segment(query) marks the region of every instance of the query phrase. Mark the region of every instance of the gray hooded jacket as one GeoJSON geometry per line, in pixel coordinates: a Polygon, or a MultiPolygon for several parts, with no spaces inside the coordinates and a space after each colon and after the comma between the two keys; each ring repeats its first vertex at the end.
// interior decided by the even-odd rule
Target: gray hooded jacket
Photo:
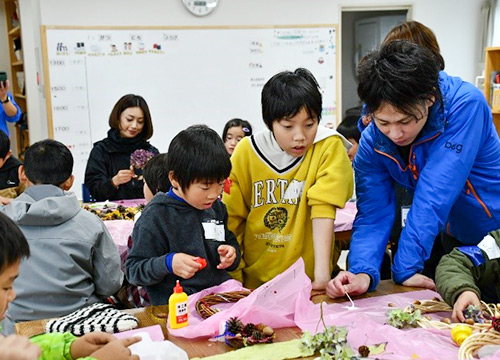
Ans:
{"type": "Polygon", "coordinates": [[[3,325],[3,334],[14,333],[14,323],[25,321],[63,316],[85,306],[99,301],[99,297],[106,297],[118,291],[123,281],[123,274],[120,268],[120,258],[116,247],[103,222],[93,214],[81,209],[79,202],[75,195],[65,193],[58,187],[51,185],[35,185],[27,189],[24,193],[0,210],[12,219],[19,226],[29,243],[31,256],[23,260],[20,267],[20,273],[14,284],[17,297],[9,306],[3,325]]]}

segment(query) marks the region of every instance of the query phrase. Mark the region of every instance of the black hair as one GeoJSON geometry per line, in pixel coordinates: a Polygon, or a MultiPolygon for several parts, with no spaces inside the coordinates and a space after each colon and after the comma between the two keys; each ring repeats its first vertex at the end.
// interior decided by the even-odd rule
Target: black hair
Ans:
{"type": "Polygon", "coordinates": [[[59,187],[63,183],[72,175],[73,167],[73,157],[67,146],[55,140],[49,139],[45,139],[37,142],[31,145],[26,151],[24,159],[24,168],[28,180],[34,184],[51,184],[59,187]]]}
{"type": "Polygon", "coordinates": [[[352,115],[347,115],[338,126],[336,130],[341,134],[348,139],[350,138],[354,139],[358,143],[359,143],[361,135],[361,134],[357,126],[358,121],[360,116],[352,115]]]}
{"type": "Polygon", "coordinates": [[[436,101],[442,102],[439,86],[439,65],[430,51],[406,40],[397,40],[382,45],[380,49],[369,53],[362,59],[358,67],[358,94],[361,100],[366,104],[368,113],[373,113],[384,103],[389,103],[401,112],[419,118],[419,110],[418,106],[423,104],[433,95],[436,101]]]}
{"type": "Polygon", "coordinates": [[[251,136],[252,134],[252,129],[251,125],[248,121],[237,118],[236,118],[229,120],[225,125],[224,130],[223,128],[222,139],[224,143],[226,141],[227,133],[230,128],[237,127],[242,127],[242,128],[246,138],[246,136],[251,136]]]}
{"type": "Polygon", "coordinates": [[[169,171],[168,164],[168,160],[167,153],[160,153],[162,154],[155,155],[152,159],[148,161],[143,170],[143,178],[151,192],[154,195],[159,192],[167,192],[171,186],[168,175],[169,171]]]}
{"type": "Polygon", "coordinates": [[[217,133],[205,125],[193,125],[182,131],[176,135],[170,144],[168,152],[168,156],[169,172],[172,171],[174,177],[184,192],[194,181],[222,181],[229,176],[231,169],[231,164],[229,155],[221,139],[217,133]]]}
{"type": "Polygon", "coordinates": [[[322,96],[317,81],[309,70],[302,68],[298,68],[294,72],[288,71],[281,72],[275,75],[264,85],[261,96],[262,111],[263,119],[267,127],[272,131],[272,125],[274,121],[295,116],[302,108],[305,108],[310,117],[317,117],[319,122],[321,118],[322,108],[322,96]]]}
{"type": "Polygon", "coordinates": [[[0,159],[5,159],[5,158],[10,150],[10,140],[8,136],[4,132],[0,130],[0,159]]]}
{"type": "Polygon", "coordinates": [[[30,255],[30,251],[28,243],[25,237],[14,221],[2,213],[0,213],[0,272],[4,272],[5,268],[30,255]]]}
{"type": "Polygon", "coordinates": [[[109,126],[113,129],[120,130],[120,117],[123,112],[128,108],[135,107],[139,107],[143,111],[144,119],[144,126],[139,136],[143,139],[147,140],[151,138],[153,134],[153,127],[152,120],[150,112],[148,105],[143,97],[139,95],[132,94],[128,94],[121,97],[114,106],[110,115],[109,120],[109,126]]]}

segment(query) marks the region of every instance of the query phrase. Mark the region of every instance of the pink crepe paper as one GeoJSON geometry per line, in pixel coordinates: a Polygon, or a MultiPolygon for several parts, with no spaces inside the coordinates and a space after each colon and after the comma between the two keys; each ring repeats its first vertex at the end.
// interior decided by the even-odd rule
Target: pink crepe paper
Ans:
{"type": "MultiPolygon", "coordinates": [[[[204,320],[196,314],[194,306],[197,300],[211,293],[217,293],[244,289],[238,281],[230,280],[216,287],[210,288],[189,297],[190,326],[182,329],[169,330],[173,336],[187,338],[218,336],[219,324],[234,316],[238,316],[245,323],[249,322],[256,323],[263,322],[274,328],[296,327],[315,333],[317,325],[319,332],[323,330],[322,324],[318,325],[320,314],[320,305],[310,302],[311,282],[305,273],[303,261],[299,259],[294,265],[274,279],[255,290],[246,298],[235,303],[216,306],[222,311],[204,320]]],[[[415,300],[431,299],[440,295],[427,289],[413,292],[394,294],[364,299],[354,300],[356,310],[346,310],[349,303],[323,304],[324,321],[327,325],[346,326],[348,330],[348,340],[352,348],[356,350],[361,345],[373,345],[387,341],[386,351],[376,357],[382,359],[407,360],[415,356],[419,359],[457,359],[458,348],[451,339],[450,331],[419,328],[400,330],[386,324],[386,312],[391,309],[387,304],[392,303],[403,309],[415,300]]]]}
{"type": "Polygon", "coordinates": [[[188,304],[189,312],[189,326],[179,329],[168,329],[173,336],[186,338],[211,337],[218,335],[220,323],[224,323],[230,318],[236,316],[244,323],[264,323],[276,329],[295,326],[294,315],[299,299],[308,298],[311,291],[311,282],[305,273],[303,260],[299,259],[296,263],[284,272],[255,290],[250,295],[236,303],[227,304],[215,307],[222,310],[206,319],[202,319],[196,312],[195,305],[199,299],[212,293],[218,293],[232,291],[245,290],[237,280],[229,280],[218,286],[210,288],[189,296],[188,304]]]}

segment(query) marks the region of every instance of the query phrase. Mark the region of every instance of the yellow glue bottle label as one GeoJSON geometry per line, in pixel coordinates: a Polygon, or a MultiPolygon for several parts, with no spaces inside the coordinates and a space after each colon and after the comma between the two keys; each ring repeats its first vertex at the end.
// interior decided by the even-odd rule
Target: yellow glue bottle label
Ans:
{"type": "Polygon", "coordinates": [[[169,319],[171,329],[181,328],[188,325],[188,298],[187,294],[183,292],[183,289],[180,285],[178,279],[176,285],[174,288],[174,293],[170,296],[169,301],[169,319]]]}

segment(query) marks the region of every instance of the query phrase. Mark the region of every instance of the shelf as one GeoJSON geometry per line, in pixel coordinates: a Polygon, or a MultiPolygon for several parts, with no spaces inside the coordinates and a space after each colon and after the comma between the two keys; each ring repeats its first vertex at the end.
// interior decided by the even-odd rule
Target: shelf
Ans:
{"type": "Polygon", "coordinates": [[[492,109],[492,114],[495,115],[500,115],[500,110],[497,110],[493,111],[492,109]]]}
{"type": "Polygon", "coordinates": [[[8,32],[9,36],[15,36],[20,34],[20,28],[21,27],[17,26],[13,28],[8,32]]]}
{"type": "Polygon", "coordinates": [[[23,64],[23,61],[16,61],[18,62],[14,62],[10,65],[15,66],[23,66],[24,62],[23,64]]]}
{"type": "Polygon", "coordinates": [[[26,96],[22,94],[18,93],[14,93],[14,96],[17,98],[26,99],[26,96]]]}

